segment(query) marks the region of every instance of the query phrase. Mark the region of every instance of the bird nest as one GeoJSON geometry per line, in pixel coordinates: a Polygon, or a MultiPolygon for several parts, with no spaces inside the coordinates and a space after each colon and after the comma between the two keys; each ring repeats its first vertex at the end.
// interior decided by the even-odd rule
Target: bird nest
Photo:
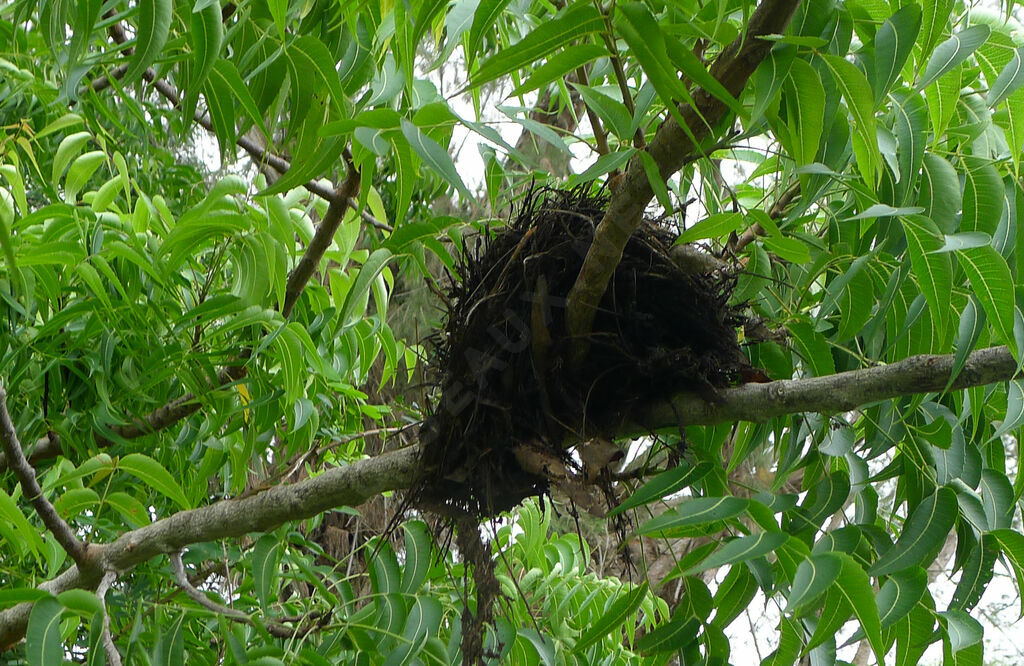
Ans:
{"type": "Polygon", "coordinates": [[[729,304],[734,279],[720,271],[700,273],[681,269],[669,256],[676,235],[655,221],[645,221],[629,240],[601,302],[582,356],[567,332],[564,307],[608,202],[581,189],[572,191],[540,190],[529,194],[515,220],[495,234],[486,233],[474,249],[464,248],[459,280],[451,281],[445,326],[435,338],[430,366],[439,396],[420,432],[423,471],[413,500],[424,507],[452,515],[490,516],[513,507],[526,497],[546,493],[551,476],[574,466],[565,443],[600,436],[612,438],[640,407],[688,390],[713,400],[718,389],[736,383],[748,365],[737,341],[736,328],[742,321],[738,308],[729,304]]]}

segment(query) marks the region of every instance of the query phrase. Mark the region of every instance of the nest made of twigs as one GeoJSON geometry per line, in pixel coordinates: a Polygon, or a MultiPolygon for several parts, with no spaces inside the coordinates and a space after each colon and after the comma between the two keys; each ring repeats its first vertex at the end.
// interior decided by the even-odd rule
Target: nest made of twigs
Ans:
{"type": "Polygon", "coordinates": [[[433,341],[434,356],[429,365],[440,394],[421,431],[423,473],[414,494],[416,504],[451,514],[493,515],[547,490],[549,472],[560,465],[572,465],[563,446],[567,440],[614,434],[637,407],[688,389],[713,400],[716,389],[734,384],[748,364],[737,343],[736,326],[742,321],[737,307],[729,304],[734,279],[720,272],[693,274],[680,269],[669,256],[676,235],[654,221],[645,221],[629,240],[600,305],[582,362],[570,362],[573,342],[566,333],[565,304],[608,202],[579,188],[572,191],[541,190],[529,193],[515,220],[495,234],[485,234],[475,248],[466,247],[460,268],[461,279],[451,281],[445,325],[433,341]]]}

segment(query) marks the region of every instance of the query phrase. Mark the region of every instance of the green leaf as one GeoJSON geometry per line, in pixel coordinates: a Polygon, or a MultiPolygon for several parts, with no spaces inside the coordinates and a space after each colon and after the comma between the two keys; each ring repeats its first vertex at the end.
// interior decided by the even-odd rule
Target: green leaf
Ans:
{"type": "Polygon", "coordinates": [[[949,638],[951,650],[954,654],[981,641],[984,633],[982,625],[963,610],[954,609],[939,613],[940,621],[944,619],[947,634],[949,638]]]}
{"type": "Polygon", "coordinates": [[[961,210],[962,204],[959,178],[953,166],[941,156],[929,152],[924,154],[921,185],[918,203],[924,208],[924,214],[931,218],[943,233],[949,234],[955,232],[956,213],[961,210]]]}
{"type": "Polygon", "coordinates": [[[1009,347],[1015,358],[1020,358],[1013,331],[1015,306],[1012,276],[1004,258],[991,245],[958,251],[958,256],[975,294],[982,305],[990,321],[992,321],[1001,342],[1009,347]]]}
{"type": "Polygon", "coordinates": [[[923,567],[914,567],[890,575],[882,586],[877,596],[877,603],[881,629],[886,629],[898,622],[908,615],[922,597],[927,587],[927,574],[923,567]]]}
{"type": "Polygon", "coordinates": [[[1004,199],[1004,189],[1002,180],[997,170],[991,163],[974,158],[968,157],[965,161],[967,168],[964,174],[963,213],[960,229],[965,232],[983,232],[990,235],[994,234],[1003,211],[1004,199]]]}
{"type": "MultiPolygon", "coordinates": [[[[1017,580],[1019,590],[1024,586],[1024,535],[1008,528],[992,530],[989,534],[993,537],[1009,563],[1017,580]]],[[[1024,617],[1024,595],[1019,595],[1020,605],[1020,617],[1024,617]]]]}
{"type": "Polygon", "coordinates": [[[701,621],[677,609],[669,621],[656,627],[651,631],[642,636],[633,647],[642,654],[650,655],[662,652],[677,652],[696,642],[698,632],[701,626],[701,621]]]}
{"type": "MultiPolygon", "coordinates": [[[[1004,473],[987,468],[982,470],[981,486],[982,498],[988,529],[1002,529],[1011,527],[1013,516],[1015,512],[1015,496],[1012,485],[1004,473]]],[[[1015,407],[1019,410],[1020,401],[1024,401],[1024,388],[1019,380],[1014,380],[1009,383],[1015,386],[1015,407]]]]}
{"type": "Polygon", "coordinates": [[[529,76],[525,81],[512,91],[511,96],[516,97],[541,87],[553,81],[559,80],[567,74],[600,57],[607,56],[608,52],[604,46],[595,44],[580,44],[567,47],[549,56],[544,64],[532,70],[529,76]]]}
{"type": "Polygon", "coordinates": [[[185,119],[186,123],[191,123],[196,99],[219,58],[224,38],[224,31],[220,3],[215,2],[194,10],[191,15],[191,29],[189,35],[192,45],[192,67],[186,95],[185,111],[188,115],[185,119]]]}
{"type": "Polygon", "coordinates": [[[61,637],[60,624],[63,607],[61,603],[51,596],[35,602],[29,616],[25,637],[27,661],[35,666],[59,666],[63,663],[64,651],[61,637]]]}
{"type": "Polygon", "coordinates": [[[57,595],[57,600],[66,608],[76,612],[85,617],[91,618],[98,613],[103,614],[103,604],[99,599],[94,592],[80,589],[66,590],[57,595]]]}
{"type": "Polygon", "coordinates": [[[148,486],[177,503],[183,509],[191,508],[189,503],[180,485],[166,469],[158,462],[152,458],[142,453],[134,453],[121,457],[117,463],[118,469],[136,476],[148,486]]]}
{"type": "Polygon", "coordinates": [[[685,499],[681,501],[672,509],[648,521],[639,528],[638,532],[642,535],[684,527],[712,523],[737,516],[747,508],[748,500],[741,498],[724,496],[726,497],[699,497],[685,499]]]}
{"type": "Polygon", "coordinates": [[[241,78],[233,62],[222,58],[215,61],[209,76],[218,80],[217,89],[226,89],[232,92],[236,101],[249,118],[260,130],[264,137],[271,137],[263,118],[249,90],[241,78]]]}
{"type": "Polygon", "coordinates": [[[611,635],[617,636],[627,618],[635,612],[648,594],[648,586],[646,582],[619,596],[602,614],[597,620],[592,622],[580,637],[573,649],[573,654],[579,654],[599,641],[611,635]]]}
{"type": "Polygon", "coordinates": [[[796,533],[809,529],[817,530],[828,517],[832,515],[844,505],[851,491],[851,485],[849,475],[843,471],[837,471],[826,476],[809,490],[802,504],[791,512],[789,531],[796,533]]]}
{"type": "Polygon", "coordinates": [[[335,59],[323,42],[311,35],[303,35],[290,44],[286,50],[293,77],[308,77],[313,72],[326,86],[331,96],[332,105],[343,113],[346,98],[336,66],[335,59]]]}
{"type": "Polygon", "coordinates": [[[713,214],[699,221],[680,235],[675,243],[689,243],[699,240],[710,238],[721,238],[738,229],[744,225],[744,216],[738,212],[723,212],[713,214]]]}
{"type": "Polygon", "coordinates": [[[497,24],[498,18],[511,0],[481,0],[475,11],[471,28],[470,27],[468,38],[464,46],[470,67],[473,65],[483,39],[485,32],[493,30],[497,24]]]}
{"type": "Polygon", "coordinates": [[[918,4],[906,4],[883,23],[876,33],[875,38],[874,89],[875,93],[874,101],[877,107],[898,77],[907,59],[911,53],[921,27],[922,11],[918,4]]]}
{"type": "MultiPolygon", "coordinates": [[[[346,296],[340,312],[338,321],[343,328],[347,328],[358,322],[351,321],[356,305],[361,302],[369,291],[374,281],[390,260],[392,256],[391,252],[385,248],[379,248],[371,253],[361,268],[346,296]]],[[[361,312],[359,318],[363,318],[361,312]]]]}
{"type": "Polygon", "coordinates": [[[750,560],[775,550],[788,540],[789,536],[782,532],[763,532],[756,534],[731,540],[726,542],[713,553],[698,564],[683,571],[681,575],[686,576],[706,570],[750,560]]]}
{"type": "Polygon", "coordinates": [[[821,333],[817,332],[809,322],[794,322],[789,328],[805,368],[815,376],[825,376],[835,374],[835,367],[830,348],[821,333]]]}
{"type": "Polygon", "coordinates": [[[931,251],[934,253],[946,253],[955,251],[988,246],[992,243],[992,239],[990,235],[982,232],[966,232],[943,236],[943,243],[941,247],[931,251]]]}
{"type": "Polygon", "coordinates": [[[953,268],[949,256],[932,253],[942,246],[941,234],[936,226],[929,218],[919,215],[900,217],[905,232],[915,280],[924,294],[929,306],[939,337],[944,337],[949,318],[949,296],[953,287],[953,268]]]}
{"type": "Polygon", "coordinates": [[[880,557],[867,572],[874,576],[880,576],[900,571],[931,562],[942,547],[946,537],[953,526],[959,513],[956,493],[949,488],[941,487],[915,507],[906,521],[897,543],[880,557]]]}
{"type": "Polygon", "coordinates": [[[871,647],[879,664],[883,664],[886,651],[883,642],[878,609],[875,602],[875,594],[868,575],[857,561],[851,556],[845,553],[833,553],[841,562],[841,569],[836,581],[835,589],[852,608],[871,647]]]}
{"type": "Polygon", "coordinates": [[[837,56],[825,55],[823,59],[831,70],[835,80],[842,93],[853,119],[853,148],[860,173],[868,185],[873,188],[881,171],[881,156],[878,146],[872,100],[873,96],[871,87],[864,75],[857,67],[848,61],[837,56]]]}
{"type": "Polygon", "coordinates": [[[403,118],[401,122],[402,132],[409,144],[420,159],[457,190],[467,202],[473,200],[472,194],[465,185],[459,174],[451,157],[446,150],[435,141],[422,132],[421,129],[408,120],[403,118]]]}
{"type": "Polygon", "coordinates": [[[130,83],[141,77],[143,72],[156,60],[168,39],[173,10],[173,0],[139,0],[136,27],[136,44],[134,52],[130,60],[129,68],[122,80],[126,83],[130,83]]]}
{"type": "Polygon", "coordinates": [[[283,545],[277,536],[270,534],[265,534],[258,539],[253,547],[252,554],[252,575],[257,597],[262,607],[266,608],[271,602],[276,600],[276,581],[280,574],[280,563],[283,545]]]}
{"type": "Polygon", "coordinates": [[[650,80],[661,99],[671,111],[675,110],[674,101],[680,101],[692,106],[693,100],[686,88],[679,79],[674,68],[669,66],[665,57],[668,51],[664,35],[653,17],[642,3],[616,4],[615,25],[630,49],[631,54],[635,57],[650,80]]]}
{"type": "Polygon", "coordinates": [[[403,523],[405,533],[405,563],[402,571],[401,592],[408,594],[414,594],[421,588],[427,576],[433,556],[431,545],[432,542],[428,526],[423,521],[416,520],[403,523]]]}
{"type": "Polygon", "coordinates": [[[790,133],[793,138],[794,160],[799,165],[814,163],[818,150],[821,136],[824,126],[825,91],[817,71],[806,61],[798,58],[793,61],[789,74],[789,87],[787,87],[787,108],[790,114],[790,133]]]}
{"type": "Polygon", "coordinates": [[[604,26],[603,19],[597,9],[589,2],[577,2],[570,6],[557,18],[543,22],[518,42],[504,49],[481,64],[478,70],[471,75],[470,86],[476,87],[518,70],[529,69],[534,62],[581,38],[590,33],[601,30],[604,26]]]}
{"type": "Polygon", "coordinates": [[[69,135],[62,139],[54,155],[53,160],[51,182],[56,186],[60,181],[64,173],[71,161],[77,157],[81,150],[92,137],[91,133],[83,131],[69,135]]]}
{"type": "Polygon", "coordinates": [[[976,542],[968,546],[969,551],[962,565],[960,578],[949,604],[950,610],[956,609],[969,611],[975,607],[987,588],[992,579],[994,566],[998,553],[992,546],[993,540],[991,536],[980,534],[976,542]]]}
{"type": "Polygon", "coordinates": [[[286,30],[286,20],[288,5],[288,0],[267,0],[267,5],[280,39],[285,40],[288,36],[286,30]]]}
{"type": "Polygon", "coordinates": [[[988,91],[986,102],[990,107],[994,107],[1007,98],[1024,84],[1024,47],[1018,47],[1014,52],[1010,62],[1005,65],[988,91]]]}
{"type": "Polygon", "coordinates": [[[930,57],[924,73],[916,88],[921,91],[938,78],[964,61],[979,47],[987,40],[991,32],[990,26],[979,24],[964,29],[937,46],[930,57]]]}
{"type": "Polygon", "coordinates": [[[711,470],[711,465],[705,461],[694,465],[682,464],[674,468],[661,472],[635,491],[631,496],[609,512],[608,516],[612,517],[626,511],[669,496],[696,483],[711,470]]]}
{"type": "Polygon", "coordinates": [[[810,608],[813,604],[837,579],[842,569],[842,560],[834,553],[826,553],[815,555],[801,561],[794,576],[787,599],[786,613],[794,613],[798,615],[810,608]]]}
{"type": "Polygon", "coordinates": [[[95,172],[105,161],[108,156],[102,151],[90,151],[79,156],[71,164],[65,181],[64,200],[69,203],[74,203],[77,199],[78,194],[95,172]]]}

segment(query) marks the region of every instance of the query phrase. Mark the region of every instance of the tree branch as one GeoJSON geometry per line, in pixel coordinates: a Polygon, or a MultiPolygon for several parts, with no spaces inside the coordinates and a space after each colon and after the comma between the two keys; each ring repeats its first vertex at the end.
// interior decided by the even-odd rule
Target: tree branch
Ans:
{"type": "MultiPolygon", "coordinates": [[[[580,360],[586,353],[586,338],[590,334],[597,307],[620,260],[626,243],[641,222],[644,209],[654,194],[641,159],[633,159],[630,164],[620,187],[615,191],[604,216],[595,232],[594,239],[575,283],[569,294],[566,315],[569,334],[575,341],[575,356],[580,360]]],[[[770,50],[772,43],[758,38],[765,35],[783,33],[800,0],[763,0],[751,17],[747,30],[721,52],[709,71],[734,97],[739,97],[749,78],[770,50]]],[[[670,177],[692,156],[700,152],[700,143],[709,137],[712,127],[726,114],[727,106],[702,89],[693,93],[694,105],[679,107],[687,128],[682,128],[672,115],[662,125],[646,149],[655,162],[663,179],[670,177]]]]}
{"type": "Polygon", "coordinates": [[[284,303],[281,312],[285,318],[289,317],[296,302],[317,265],[332,242],[335,234],[349,206],[349,202],[360,187],[360,173],[351,161],[351,157],[346,148],[345,153],[348,171],[345,181],[337,188],[328,208],[303,256],[289,276],[286,286],[284,303]]]}
{"type": "Polygon", "coordinates": [[[52,503],[45,497],[36,477],[35,472],[25,457],[6,404],[7,393],[3,386],[0,386],[0,445],[13,471],[18,479],[25,497],[29,499],[43,523],[60,545],[76,563],[82,564],[86,558],[87,545],[78,538],[66,521],[61,518],[52,503]]]}
{"type": "MultiPolygon", "coordinates": [[[[191,544],[269,531],[284,523],[308,518],[335,507],[358,505],[385,491],[410,488],[420,469],[420,448],[413,446],[342,466],[296,484],[274,487],[248,498],[221,501],[195,510],[183,511],[123,535],[111,544],[92,544],[86,567],[73,566],[59,576],[38,586],[54,594],[72,588],[96,588],[106,570],[126,571],[158,555],[179,551],[191,544]]],[[[680,394],[667,403],[645,409],[619,431],[625,436],[645,433],[657,428],[684,425],[707,425],[739,420],[762,421],[785,414],[807,412],[838,413],[890,398],[944,390],[953,368],[954,356],[921,355],[888,365],[814,378],[745,385],[720,391],[720,400],[711,404],[694,394],[680,394]]],[[[951,388],[960,389],[1009,380],[1017,375],[1017,364],[1006,347],[992,347],[971,353],[951,388]]],[[[32,604],[24,603],[0,612],[0,647],[9,645],[23,638],[32,604]]]]}

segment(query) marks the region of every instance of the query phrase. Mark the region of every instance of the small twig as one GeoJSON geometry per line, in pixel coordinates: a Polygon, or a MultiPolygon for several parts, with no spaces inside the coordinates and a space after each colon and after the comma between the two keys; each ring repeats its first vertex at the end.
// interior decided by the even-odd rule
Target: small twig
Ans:
{"type": "MultiPolygon", "coordinates": [[[[599,117],[584,100],[584,106],[593,131],[598,153],[602,155],[610,154],[610,150],[607,139],[607,133],[604,128],[599,117]]],[[[585,67],[582,66],[577,69],[577,76],[581,85],[590,87],[585,67]]],[[[617,169],[610,173],[613,176],[617,174],[617,169]]]]}
{"type": "MultiPolygon", "coordinates": [[[[254,627],[257,623],[247,614],[243,612],[218,603],[212,600],[201,591],[192,585],[185,571],[180,551],[168,553],[176,581],[186,595],[204,608],[212,612],[254,627]]],[[[316,623],[303,627],[290,627],[275,621],[266,623],[264,626],[271,635],[280,638],[292,638],[305,635],[317,627],[316,623]]],[[[298,619],[303,620],[311,619],[323,621],[325,614],[321,612],[315,612],[298,619]]]]}
{"type": "MultiPolygon", "coordinates": [[[[799,195],[800,189],[799,182],[795,182],[781,194],[779,198],[769,212],[769,217],[774,220],[782,217],[790,203],[799,195]]],[[[757,222],[745,230],[737,239],[734,245],[730,250],[734,253],[739,253],[757,237],[765,234],[764,230],[757,222]]]]}
{"type": "Polygon", "coordinates": [[[103,625],[101,639],[105,652],[108,664],[112,666],[121,666],[122,663],[121,656],[114,643],[110,629],[110,617],[107,607],[105,596],[110,587],[117,578],[117,573],[112,570],[108,570],[103,576],[97,588],[96,593],[103,607],[103,625]]]}
{"type": "Polygon", "coordinates": [[[173,552],[168,554],[176,582],[187,595],[201,606],[212,612],[249,624],[252,622],[248,614],[213,601],[190,583],[185,571],[180,552],[173,552]]]}
{"type": "Polygon", "coordinates": [[[3,386],[0,386],[0,444],[6,457],[10,469],[14,472],[20,483],[25,497],[29,499],[43,523],[61,546],[79,566],[84,565],[88,546],[76,536],[70,526],[60,516],[51,502],[45,497],[36,477],[35,472],[25,456],[6,404],[7,393],[3,386]]]}
{"type": "Polygon", "coordinates": [[[359,189],[361,177],[360,173],[353,163],[350,152],[346,149],[344,154],[348,167],[348,174],[343,182],[335,191],[335,195],[304,254],[289,276],[285,291],[285,299],[281,312],[285,318],[289,317],[299,296],[305,287],[314,270],[333,240],[335,234],[349,206],[349,201],[359,189]]]}

